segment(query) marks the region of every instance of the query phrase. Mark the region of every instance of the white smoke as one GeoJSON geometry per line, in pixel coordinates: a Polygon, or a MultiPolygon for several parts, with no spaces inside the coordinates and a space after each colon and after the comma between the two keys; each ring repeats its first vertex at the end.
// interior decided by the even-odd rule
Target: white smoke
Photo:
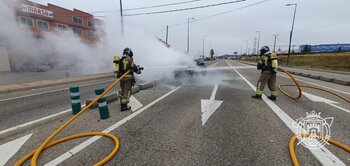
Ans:
{"type": "Polygon", "coordinates": [[[29,29],[16,21],[14,6],[10,1],[0,1],[0,18],[2,21],[0,28],[0,41],[4,41],[10,47],[11,60],[17,64],[31,63],[35,63],[39,64],[47,61],[48,55],[55,54],[57,59],[55,59],[58,63],[55,68],[57,70],[69,68],[77,73],[90,74],[105,72],[112,72],[113,68],[113,56],[117,55],[121,56],[124,48],[128,47],[132,49],[134,53],[134,59],[137,64],[145,67],[144,75],[140,76],[144,79],[159,79],[163,77],[170,77],[175,67],[182,63],[194,64],[192,58],[184,54],[167,47],[151,34],[146,32],[140,26],[129,26],[125,28],[125,34],[121,36],[119,21],[115,20],[115,16],[105,19],[105,23],[100,27],[104,34],[98,43],[94,44],[87,44],[81,41],[80,37],[76,37],[71,31],[61,32],[43,32],[41,38],[34,37],[33,32],[29,29]]]}

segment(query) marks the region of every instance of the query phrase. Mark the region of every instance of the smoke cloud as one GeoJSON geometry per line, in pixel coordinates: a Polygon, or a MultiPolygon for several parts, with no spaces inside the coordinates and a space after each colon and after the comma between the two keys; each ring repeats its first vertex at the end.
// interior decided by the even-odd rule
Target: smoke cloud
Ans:
{"type": "Polygon", "coordinates": [[[42,38],[36,38],[31,30],[17,22],[15,14],[14,5],[11,1],[0,1],[0,18],[2,21],[0,28],[0,40],[8,45],[12,60],[18,65],[29,63],[41,64],[47,62],[50,54],[55,54],[55,58],[50,61],[57,61],[54,70],[68,69],[76,73],[88,74],[92,74],[104,72],[112,72],[113,68],[113,56],[117,55],[121,56],[123,48],[128,47],[133,50],[135,63],[145,67],[144,75],[139,76],[143,79],[148,80],[160,79],[164,77],[172,77],[173,72],[180,64],[194,65],[193,58],[175,50],[168,48],[150,33],[138,26],[127,25],[125,29],[125,34],[121,35],[119,20],[114,16],[106,17],[102,26],[97,28],[103,32],[99,43],[91,44],[87,44],[81,41],[80,37],[75,36],[72,31],[60,32],[46,32],[42,33],[42,38]]]}

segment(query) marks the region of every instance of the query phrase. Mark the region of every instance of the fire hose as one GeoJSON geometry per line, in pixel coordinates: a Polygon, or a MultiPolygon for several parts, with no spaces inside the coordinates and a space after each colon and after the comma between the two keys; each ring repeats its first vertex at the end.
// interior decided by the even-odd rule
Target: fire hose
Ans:
{"type": "Polygon", "coordinates": [[[24,164],[28,159],[33,158],[32,159],[30,163],[31,166],[36,166],[38,158],[41,152],[46,149],[69,140],[85,137],[94,136],[102,136],[107,137],[114,141],[115,145],[115,146],[110,154],[102,160],[95,164],[95,166],[102,166],[115,156],[119,148],[120,143],[118,139],[115,135],[109,133],[97,132],[90,132],[78,134],[62,138],[58,140],[51,142],[50,141],[56,137],[59,133],[75,120],[81,115],[84,113],[91,107],[99,100],[116,86],[124,77],[130,73],[130,71],[128,71],[124,74],[106,89],[102,94],[97,97],[89,104],[85,107],[77,114],[71,118],[61,126],[53,133],[35,150],[31,152],[26,155],[15,164],[16,166],[20,166],[24,164]]]}
{"type": "MultiPolygon", "coordinates": [[[[301,87],[306,88],[314,89],[322,91],[327,92],[336,96],[340,98],[349,103],[350,103],[350,99],[347,98],[343,96],[328,89],[318,87],[301,85],[298,82],[288,71],[280,67],[278,69],[283,72],[285,73],[293,80],[294,84],[295,85],[279,85],[278,89],[285,95],[292,99],[300,99],[302,95],[302,91],[301,87]],[[294,96],[288,93],[284,90],[283,91],[282,87],[297,87],[298,91],[298,95],[296,96],[294,96]]],[[[291,159],[294,166],[299,166],[299,163],[296,156],[295,152],[294,145],[296,141],[299,136],[304,137],[306,137],[310,135],[311,134],[303,134],[299,135],[295,135],[290,139],[289,146],[289,150],[291,159]]],[[[321,139],[325,140],[330,143],[350,153],[350,147],[347,146],[336,141],[329,139],[324,139],[323,137],[317,136],[316,135],[315,139],[321,139]]]]}

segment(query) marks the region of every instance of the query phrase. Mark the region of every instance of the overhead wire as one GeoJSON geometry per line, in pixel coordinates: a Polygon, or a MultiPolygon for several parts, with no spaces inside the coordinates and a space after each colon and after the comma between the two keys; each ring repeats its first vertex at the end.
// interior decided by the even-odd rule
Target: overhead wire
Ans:
{"type": "MultiPolygon", "coordinates": [[[[254,3],[244,6],[240,7],[235,9],[227,10],[223,12],[218,13],[211,15],[203,17],[193,20],[190,21],[190,23],[204,20],[209,19],[213,17],[214,17],[226,14],[232,12],[236,12],[241,10],[244,9],[255,6],[260,4],[265,3],[269,1],[272,1],[270,0],[264,0],[262,1],[261,1],[254,3]]],[[[169,27],[174,27],[187,24],[187,22],[181,22],[183,23],[172,24],[174,25],[169,25],[169,27]]],[[[166,29],[167,28],[164,28],[160,30],[155,33],[158,34],[166,29]]]]}
{"type": "MultiPolygon", "coordinates": [[[[171,3],[159,5],[148,6],[142,7],[131,8],[123,9],[123,11],[127,11],[140,10],[147,9],[158,8],[162,7],[173,6],[178,5],[191,3],[196,2],[202,1],[200,0],[191,0],[189,1],[185,1],[173,3],[171,3]]],[[[110,11],[101,11],[89,12],[92,13],[107,13],[120,12],[120,10],[112,10],[110,11]]]]}
{"type": "Polygon", "coordinates": [[[247,0],[235,0],[237,1],[232,1],[220,3],[213,4],[200,6],[185,8],[169,10],[160,11],[150,12],[138,13],[128,14],[123,15],[125,16],[137,16],[146,15],[161,14],[165,13],[176,12],[190,10],[205,8],[219,6],[226,5],[234,3],[243,2],[247,0]]]}

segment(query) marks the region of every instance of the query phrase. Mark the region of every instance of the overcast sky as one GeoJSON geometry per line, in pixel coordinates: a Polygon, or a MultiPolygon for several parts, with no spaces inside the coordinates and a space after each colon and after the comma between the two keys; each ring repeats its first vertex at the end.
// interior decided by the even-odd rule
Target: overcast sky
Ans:
{"type": "MultiPolygon", "coordinates": [[[[289,35],[291,28],[294,7],[288,7],[284,4],[291,3],[297,3],[298,7],[297,11],[293,44],[297,45],[304,44],[348,43],[350,43],[350,13],[349,8],[350,4],[350,0],[272,0],[253,6],[239,10],[235,10],[248,5],[263,1],[264,0],[246,0],[246,1],[227,5],[193,10],[163,14],[140,16],[124,17],[126,32],[130,26],[142,29],[151,35],[156,35],[164,39],[166,25],[172,25],[180,23],[186,23],[188,18],[194,18],[198,19],[217,14],[229,10],[234,11],[228,13],[191,23],[191,43],[190,52],[193,54],[198,54],[202,52],[202,41],[203,35],[207,35],[205,42],[205,53],[209,54],[209,48],[213,48],[220,54],[245,51],[247,41],[251,52],[254,42],[254,38],[259,34],[254,31],[261,31],[261,39],[260,46],[265,45],[273,46],[274,34],[279,34],[277,41],[277,45],[282,45],[282,49],[286,49],[285,45],[288,45],[289,35]]],[[[43,4],[52,3],[70,9],[74,8],[89,12],[100,11],[104,12],[94,14],[100,18],[106,20],[107,23],[113,20],[118,21],[120,16],[117,10],[119,9],[119,0],[46,0],[32,0],[43,4]]],[[[185,51],[187,47],[187,24],[169,27],[169,42],[172,47],[179,51],[185,51]]],[[[202,0],[196,2],[173,6],[143,10],[126,11],[125,14],[166,10],[193,7],[230,1],[232,0],[202,0]]],[[[123,6],[125,9],[129,8],[142,7],[187,1],[189,0],[123,0],[123,6]]]]}

